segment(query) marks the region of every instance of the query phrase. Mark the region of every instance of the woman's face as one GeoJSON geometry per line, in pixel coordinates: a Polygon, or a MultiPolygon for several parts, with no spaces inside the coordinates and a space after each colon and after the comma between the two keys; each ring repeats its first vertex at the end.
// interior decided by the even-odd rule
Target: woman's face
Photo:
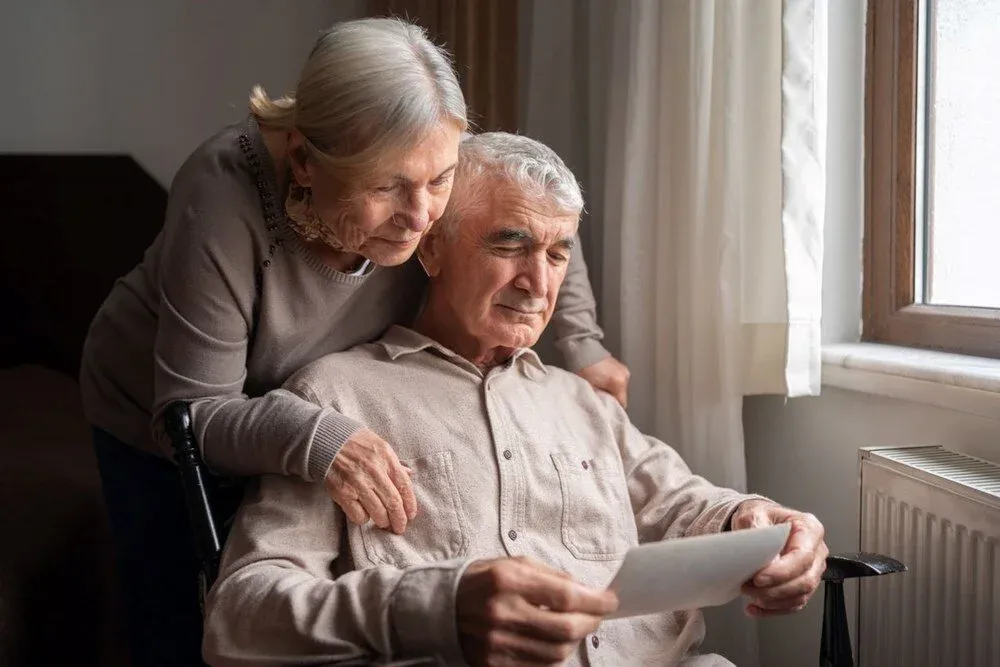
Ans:
{"type": "Polygon", "coordinates": [[[401,265],[413,255],[421,238],[442,214],[450,197],[461,135],[459,127],[452,123],[443,123],[431,132],[411,150],[385,163],[372,183],[361,187],[351,185],[346,189],[331,176],[318,160],[307,160],[304,165],[293,163],[293,174],[300,184],[312,189],[313,210],[335,234],[346,252],[360,254],[379,266],[401,265]]]}

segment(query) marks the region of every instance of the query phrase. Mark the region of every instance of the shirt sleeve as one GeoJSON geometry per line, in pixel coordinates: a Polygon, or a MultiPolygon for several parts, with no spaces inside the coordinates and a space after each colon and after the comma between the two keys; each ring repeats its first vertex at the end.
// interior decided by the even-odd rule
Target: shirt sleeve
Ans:
{"type": "Polygon", "coordinates": [[[159,271],[160,302],[154,356],[153,437],[166,452],[170,450],[161,419],[168,404],[180,400],[189,402],[195,434],[207,465],[220,473],[242,475],[269,473],[292,475],[308,480],[322,479],[335,454],[360,425],[329,408],[321,408],[288,391],[277,390],[252,398],[243,392],[256,296],[253,241],[244,221],[231,220],[187,206],[178,213],[169,210],[159,271]]]}
{"type": "Polygon", "coordinates": [[[463,664],[455,611],[456,589],[468,562],[451,560],[406,568],[376,567],[339,574],[348,558],[344,515],[326,496],[322,487],[291,478],[266,475],[250,486],[227,543],[220,574],[207,599],[203,651],[206,661],[218,667],[281,665],[296,662],[313,664],[362,659],[437,657],[439,664],[463,664]]]}
{"type": "Polygon", "coordinates": [[[596,303],[587,272],[588,271],[578,236],[575,247],[571,253],[566,275],[558,296],[556,307],[551,320],[551,326],[555,335],[554,344],[564,357],[568,370],[576,372],[610,356],[609,352],[602,346],[603,331],[597,322],[596,303]]]}
{"type": "Polygon", "coordinates": [[[728,528],[730,516],[742,502],[761,496],[747,495],[728,488],[715,486],[703,477],[693,474],[679,454],[672,448],[658,439],[643,434],[630,421],[624,409],[610,396],[600,393],[599,398],[614,430],[620,451],[640,543],[720,532],[728,528]]]}

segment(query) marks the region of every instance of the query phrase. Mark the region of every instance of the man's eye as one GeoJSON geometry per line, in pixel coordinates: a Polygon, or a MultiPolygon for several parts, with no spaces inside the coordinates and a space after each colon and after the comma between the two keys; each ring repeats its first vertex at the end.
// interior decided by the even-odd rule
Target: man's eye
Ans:
{"type": "Polygon", "coordinates": [[[567,262],[569,259],[569,255],[562,253],[548,253],[551,260],[559,264],[567,262]]]}
{"type": "Polygon", "coordinates": [[[375,190],[380,193],[388,193],[392,192],[396,189],[397,185],[396,184],[387,185],[381,186],[376,187],[375,190]]]}
{"type": "Polygon", "coordinates": [[[495,252],[502,255],[513,255],[519,252],[521,248],[518,246],[498,246],[494,248],[495,252]]]}
{"type": "Polygon", "coordinates": [[[449,174],[438,177],[430,182],[431,186],[436,187],[440,187],[446,185],[450,180],[451,175],[449,174]]]}

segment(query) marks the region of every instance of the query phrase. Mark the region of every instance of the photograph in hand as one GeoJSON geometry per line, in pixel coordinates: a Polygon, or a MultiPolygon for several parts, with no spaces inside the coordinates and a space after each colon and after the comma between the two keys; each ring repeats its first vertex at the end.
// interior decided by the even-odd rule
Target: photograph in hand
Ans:
{"type": "Polygon", "coordinates": [[[680,538],[642,545],[629,550],[622,565],[608,587],[618,595],[619,607],[609,618],[622,618],[647,614],[708,607],[724,604],[739,596],[742,585],[777,556],[788,539],[790,524],[785,524],[686,538],[680,538]]]}

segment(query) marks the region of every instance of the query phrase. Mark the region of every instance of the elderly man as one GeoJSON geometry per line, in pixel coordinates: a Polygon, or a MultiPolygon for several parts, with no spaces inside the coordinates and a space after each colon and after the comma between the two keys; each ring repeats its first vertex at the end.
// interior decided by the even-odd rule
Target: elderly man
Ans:
{"type": "Polygon", "coordinates": [[[672,448],[637,431],[615,399],[597,392],[576,375],[543,365],[531,349],[551,316],[570,255],[583,201],[574,176],[551,150],[528,138],[493,132],[463,142],[450,209],[421,246],[419,256],[431,280],[425,306],[412,328],[393,327],[379,341],[318,360],[294,376],[286,388],[317,404],[354,417],[397,446],[399,457],[411,470],[419,512],[403,535],[349,522],[321,487],[291,478],[266,476],[250,489],[227,544],[220,578],[208,598],[204,656],[213,665],[268,665],[421,658],[444,665],[624,665],[729,665],[723,658],[695,654],[705,629],[697,611],[603,621],[618,602],[605,588],[630,547],[645,542],[788,521],[793,529],[782,555],[746,586],[749,613],[768,615],[801,609],[817,586],[826,554],[821,525],[812,517],[711,484],[692,474],[672,448]]]}

